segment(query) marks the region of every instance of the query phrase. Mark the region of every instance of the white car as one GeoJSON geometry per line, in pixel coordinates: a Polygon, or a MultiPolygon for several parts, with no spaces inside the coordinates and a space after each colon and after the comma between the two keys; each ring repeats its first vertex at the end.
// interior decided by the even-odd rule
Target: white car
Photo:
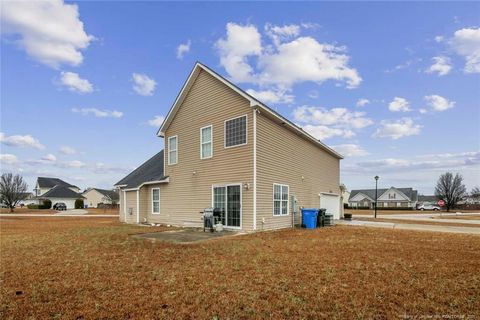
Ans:
{"type": "Polygon", "coordinates": [[[429,204],[424,204],[420,206],[419,205],[418,210],[424,211],[425,210],[429,210],[438,211],[442,209],[437,205],[429,204]]]}

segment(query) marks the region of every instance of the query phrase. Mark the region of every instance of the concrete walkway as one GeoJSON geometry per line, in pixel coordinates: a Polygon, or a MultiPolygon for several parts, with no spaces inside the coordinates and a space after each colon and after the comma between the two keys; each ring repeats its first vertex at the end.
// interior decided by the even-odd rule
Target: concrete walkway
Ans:
{"type": "MultiPolygon", "coordinates": [[[[480,227],[480,220],[455,219],[451,219],[445,218],[440,219],[437,217],[461,217],[462,215],[469,216],[480,216],[480,213],[463,213],[459,214],[455,213],[426,213],[424,214],[403,214],[381,215],[377,215],[377,218],[384,219],[404,220],[415,221],[425,221],[435,223],[457,223],[477,225],[480,227]]],[[[354,214],[353,217],[364,218],[373,218],[375,215],[358,215],[354,214]]]]}
{"type": "MultiPolygon", "coordinates": [[[[441,232],[452,233],[475,234],[480,235],[480,227],[462,227],[454,226],[434,225],[418,224],[396,223],[384,222],[362,221],[355,221],[357,220],[350,221],[340,220],[335,222],[340,225],[358,226],[369,227],[373,227],[395,229],[413,230],[422,231],[441,232]]],[[[458,222],[458,220],[455,221],[458,222]]]]}

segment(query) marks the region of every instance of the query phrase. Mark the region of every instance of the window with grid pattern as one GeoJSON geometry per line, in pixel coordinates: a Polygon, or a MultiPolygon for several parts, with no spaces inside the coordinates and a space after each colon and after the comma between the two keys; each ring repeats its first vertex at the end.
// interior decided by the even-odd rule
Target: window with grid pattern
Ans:
{"type": "Polygon", "coordinates": [[[273,215],[279,216],[282,215],[288,215],[289,193],[289,186],[287,185],[274,184],[273,187],[274,187],[273,198],[273,215]]]}
{"type": "Polygon", "coordinates": [[[176,164],[178,159],[178,153],[177,136],[173,136],[168,138],[168,164],[171,165],[176,164]]]}
{"type": "Polygon", "coordinates": [[[244,116],[229,120],[225,122],[225,147],[231,147],[246,144],[247,142],[247,116],[244,116]]]}
{"type": "Polygon", "coordinates": [[[156,214],[160,213],[160,191],[157,187],[156,189],[152,189],[152,213],[156,214]]]}
{"type": "Polygon", "coordinates": [[[208,126],[201,129],[201,159],[211,158],[213,154],[212,149],[212,126],[208,126]]]}

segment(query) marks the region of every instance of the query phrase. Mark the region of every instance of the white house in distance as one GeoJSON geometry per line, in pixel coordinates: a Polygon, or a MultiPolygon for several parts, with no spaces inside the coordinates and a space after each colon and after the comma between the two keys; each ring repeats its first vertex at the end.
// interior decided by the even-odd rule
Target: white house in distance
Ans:
{"type": "Polygon", "coordinates": [[[62,180],[57,178],[43,177],[38,177],[34,191],[35,196],[39,203],[43,200],[48,199],[52,202],[52,206],[56,203],[65,203],[67,209],[75,209],[75,200],[85,198],[79,193],[80,189],[76,186],[68,183],[62,180]]]}
{"type": "Polygon", "coordinates": [[[81,194],[86,198],[85,203],[88,207],[97,207],[101,204],[110,204],[119,202],[119,197],[118,192],[112,190],[108,190],[96,188],[89,188],[81,194]]]}
{"type": "MultiPolygon", "coordinates": [[[[399,188],[391,187],[387,189],[377,189],[377,197],[378,208],[400,208],[404,209],[409,208],[415,209],[418,201],[418,191],[411,188],[399,188]]],[[[355,208],[368,208],[373,209],[375,200],[375,189],[363,189],[361,190],[352,190],[348,202],[350,207],[355,208]]]]}

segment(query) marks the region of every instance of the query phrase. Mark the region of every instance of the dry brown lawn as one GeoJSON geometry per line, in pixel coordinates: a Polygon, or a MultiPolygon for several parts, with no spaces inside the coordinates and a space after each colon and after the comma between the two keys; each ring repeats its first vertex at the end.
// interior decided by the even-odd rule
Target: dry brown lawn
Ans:
{"type": "MultiPolygon", "coordinates": [[[[58,212],[52,209],[29,209],[25,206],[26,207],[21,207],[15,208],[13,213],[26,214],[53,214],[58,212]]],[[[0,211],[0,213],[11,213],[10,210],[11,209],[1,208],[0,211]]]]}
{"type": "Polygon", "coordinates": [[[102,215],[104,214],[113,215],[113,214],[117,215],[119,214],[119,210],[118,208],[112,209],[105,209],[91,208],[87,208],[88,214],[98,214],[102,215]]]}
{"type": "Polygon", "coordinates": [[[480,225],[476,224],[462,223],[461,219],[457,222],[446,222],[441,220],[433,219],[428,220],[430,221],[416,220],[413,219],[409,220],[402,219],[378,218],[370,218],[358,217],[353,220],[362,221],[385,222],[391,223],[406,224],[415,224],[430,225],[445,226],[462,227],[466,227],[479,228],[480,225]]]}
{"type": "Polygon", "coordinates": [[[286,230],[245,235],[189,245],[154,242],[129,236],[136,233],[165,229],[122,225],[113,218],[10,218],[0,218],[1,244],[0,319],[48,318],[81,319],[252,319],[256,318],[295,319],[367,319],[402,318],[406,316],[470,316],[474,319],[480,316],[480,238],[476,236],[341,226],[312,230],[286,230]]]}
{"type": "Polygon", "coordinates": [[[473,215],[461,214],[463,215],[453,216],[440,216],[433,218],[436,219],[450,219],[467,220],[480,220],[480,215],[473,215]]]}

